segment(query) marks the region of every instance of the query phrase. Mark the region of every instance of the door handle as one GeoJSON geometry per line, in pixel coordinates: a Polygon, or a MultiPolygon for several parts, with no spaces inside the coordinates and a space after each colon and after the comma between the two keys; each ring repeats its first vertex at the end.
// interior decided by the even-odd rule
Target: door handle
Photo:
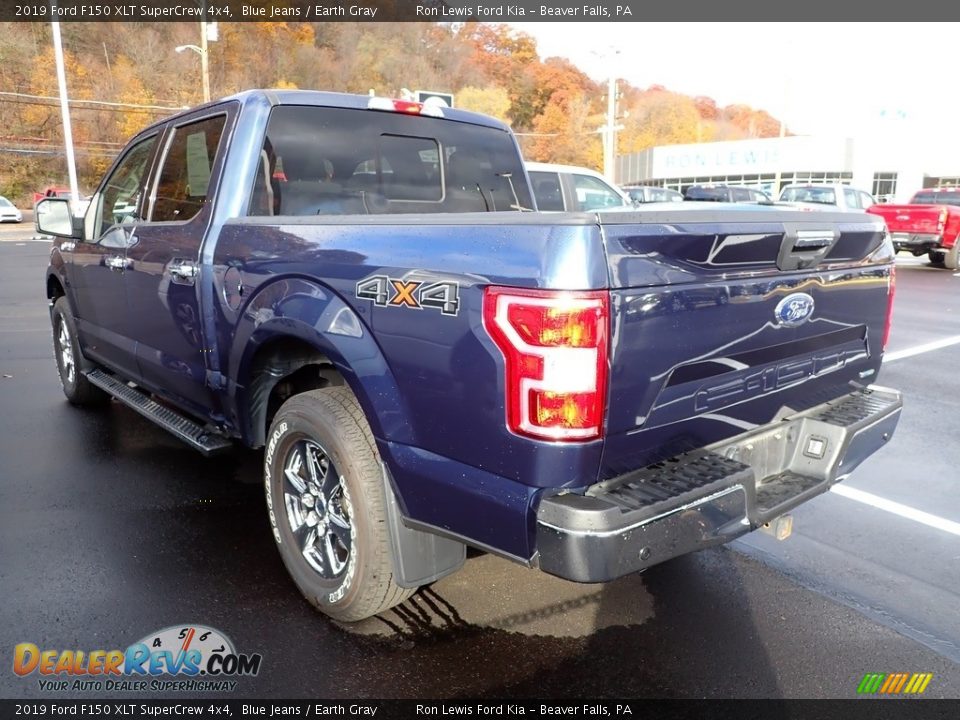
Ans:
{"type": "Polygon", "coordinates": [[[60,248],[61,252],[72,252],[75,248],[75,241],[66,241],[61,243],[60,248]]]}
{"type": "Polygon", "coordinates": [[[174,260],[169,267],[170,272],[173,277],[184,282],[193,283],[199,271],[197,265],[189,261],[180,261],[174,260]]]}
{"type": "Polygon", "coordinates": [[[110,257],[105,257],[104,264],[113,271],[119,271],[121,272],[130,266],[129,260],[120,256],[114,256],[110,257]]]}

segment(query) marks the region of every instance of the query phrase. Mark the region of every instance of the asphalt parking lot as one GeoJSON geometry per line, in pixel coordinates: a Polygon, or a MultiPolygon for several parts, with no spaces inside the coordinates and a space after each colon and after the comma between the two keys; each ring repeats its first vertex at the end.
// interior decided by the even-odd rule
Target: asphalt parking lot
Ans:
{"type": "Polygon", "coordinates": [[[933,672],[925,698],[960,697],[960,457],[956,405],[960,387],[960,277],[911,258],[899,259],[894,332],[879,382],[905,392],[905,409],[894,439],[836,491],[820,497],[795,512],[795,534],[784,543],[756,533],[732,545],[683,558],[604,586],[573,585],[483,554],[471,558],[461,573],[442,580],[387,615],[346,629],[327,620],[303,601],[286,574],[268,531],[257,452],[240,451],[208,461],[120,404],[92,413],[68,406],[56,379],[43,281],[49,244],[29,241],[30,228],[0,228],[0,658],[0,698],[50,697],[33,676],[22,678],[11,672],[13,646],[26,641],[48,649],[120,649],[165,627],[196,622],[219,629],[242,651],[263,654],[259,675],[241,679],[229,697],[417,698],[853,697],[865,672],[933,672]]]}

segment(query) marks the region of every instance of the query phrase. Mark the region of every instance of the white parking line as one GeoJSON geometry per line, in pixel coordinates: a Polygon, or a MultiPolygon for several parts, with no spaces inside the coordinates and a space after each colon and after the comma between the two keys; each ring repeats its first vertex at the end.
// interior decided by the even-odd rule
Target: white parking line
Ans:
{"type": "Polygon", "coordinates": [[[960,537],[960,523],[945,519],[849,486],[838,484],[831,488],[832,492],[843,497],[892,513],[901,517],[915,521],[928,526],[960,537]]]}
{"type": "Polygon", "coordinates": [[[887,353],[884,355],[883,362],[889,362],[940,349],[954,345],[960,344],[960,335],[945,338],[914,347],[887,353]]]}

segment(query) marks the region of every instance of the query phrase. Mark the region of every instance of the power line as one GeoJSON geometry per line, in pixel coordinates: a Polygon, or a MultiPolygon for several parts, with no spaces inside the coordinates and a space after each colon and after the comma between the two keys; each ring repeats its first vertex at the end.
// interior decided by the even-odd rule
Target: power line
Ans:
{"type": "MultiPolygon", "coordinates": [[[[187,107],[165,106],[92,100],[79,100],[75,99],[68,102],[72,106],[88,105],[93,107],[80,107],[76,109],[101,109],[118,111],[129,110],[140,112],[179,112],[187,107]]],[[[55,97],[3,91],[0,94],[0,98],[11,98],[10,102],[17,102],[25,104],[46,105],[59,104],[59,99],[55,97]]]]}
{"type": "MultiPolygon", "coordinates": [[[[16,148],[0,147],[0,152],[15,154],[30,155],[59,156],[65,155],[65,150],[43,149],[30,149],[16,148]]],[[[89,150],[80,149],[76,150],[77,155],[104,157],[111,158],[116,156],[116,153],[93,149],[89,150]]]]}

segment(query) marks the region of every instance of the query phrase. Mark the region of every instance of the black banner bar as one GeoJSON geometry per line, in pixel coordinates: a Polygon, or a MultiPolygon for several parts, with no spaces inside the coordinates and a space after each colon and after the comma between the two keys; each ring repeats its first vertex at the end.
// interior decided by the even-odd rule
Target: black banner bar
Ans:
{"type": "MultiPolygon", "coordinates": [[[[697,21],[706,22],[741,21],[862,21],[866,9],[872,21],[943,21],[960,19],[960,3],[913,5],[887,4],[868,7],[861,3],[840,3],[824,0],[806,0],[801,3],[772,3],[767,0],[735,0],[720,4],[712,0],[689,0],[683,3],[669,3],[656,0],[411,0],[0,0],[0,21],[31,22],[57,20],[63,22],[184,22],[201,20],[231,22],[291,21],[296,22],[605,22],[697,21]]],[[[870,32],[862,27],[851,27],[851,32],[870,32]]]]}
{"type": "Polygon", "coordinates": [[[182,700],[104,699],[65,700],[51,698],[28,701],[0,700],[0,718],[188,718],[203,720],[230,718],[241,720],[280,720],[286,718],[377,718],[381,720],[461,717],[480,718],[644,718],[655,717],[660,720],[955,720],[960,714],[960,700],[886,699],[830,700],[561,700],[328,700],[227,700],[215,698],[182,700]]]}

